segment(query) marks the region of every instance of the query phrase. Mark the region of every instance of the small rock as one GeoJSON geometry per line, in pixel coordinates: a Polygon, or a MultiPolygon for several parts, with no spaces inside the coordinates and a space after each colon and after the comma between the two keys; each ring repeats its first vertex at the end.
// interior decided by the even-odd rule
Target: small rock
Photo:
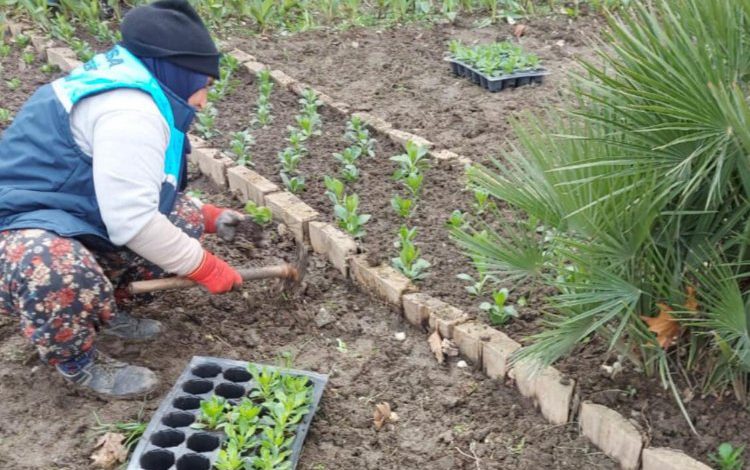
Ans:
{"type": "Polygon", "coordinates": [[[456,365],[457,365],[458,368],[467,368],[468,366],[467,362],[463,360],[459,360],[461,361],[458,361],[456,365]]]}
{"type": "Polygon", "coordinates": [[[394,334],[394,338],[398,341],[404,341],[406,338],[406,333],[404,332],[398,332],[394,334]]]}
{"type": "Polygon", "coordinates": [[[351,47],[353,48],[357,48],[359,47],[359,43],[356,41],[352,41],[351,43],[351,47]]]}
{"type": "Polygon", "coordinates": [[[322,328],[327,325],[336,321],[336,317],[324,307],[321,307],[318,313],[315,317],[315,323],[318,328],[322,328]]]}
{"type": "Polygon", "coordinates": [[[451,429],[449,429],[444,432],[438,435],[438,442],[442,442],[447,444],[451,444],[453,442],[454,438],[453,433],[451,429]]]}

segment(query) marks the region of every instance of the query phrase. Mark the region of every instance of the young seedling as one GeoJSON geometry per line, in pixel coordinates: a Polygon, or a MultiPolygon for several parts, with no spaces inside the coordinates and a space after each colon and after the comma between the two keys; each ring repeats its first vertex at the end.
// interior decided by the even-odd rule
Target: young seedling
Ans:
{"type": "Polygon", "coordinates": [[[22,34],[18,34],[20,35],[15,36],[15,43],[18,48],[18,49],[22,50],[26,48],[30,43],[31,39],[28,35],[22,34]]]}
{"type": "Polygon", "coordinates": [[[15,91],[16,90],[20,87],[22,83],[20,79],[16,77],[6,81],[6,85],[11,91],[15,91]]]}
{"type": "Polygon", "coordinates": [[[245,206],[245,211],[253,220],[253,221],[262,226],[267,225],[272,221],[272,214],[271,210],[267,207],[263,206],[258,206],[254,201],[248,201],[245,206]]]}
{"type": "Polygon", "coordinates": [[[253,137],[248,130],[244,131],[239,131],[231,134],[230,148],[229,152],[234,158],[238,165],[245,166],[254,166],[251,153],[249,147],[256,143],[253,137]]]}
{"type": "Polygon", "coordinates": [[[390,160],[398,163],[399,167],[394,174],[394,179],[399,180],[406,178],[409,175],[415,173],[420,173],[428,168],[429,165],[427,159],[427,150],[426,148],[411,141],[408,141],[406,145],[406,153],[391,157],[390,160]]]}
{"type": "Polygon", "coordinates": [[[320,120],[316,117],[312,117],[307,115],[300,115],[295,118],[298,126],[300,130],[302,136],[306,139],[310,138],[313,136],[321,135],[323,133],[317,128],[320,120]]]}
{"type": "Polygon", "coordinates": [[[284,172],[280,172],[280,177],[283,183],[287,190],[294,194],[298,194],[305,190],[305,180],[304,176],[300,175],[290,176],[284,172]]]}
{"type": "Polygon", "coordinates": [[[391,200],[391,206],[400,217],[405,218],[409,218],[412,214],[414,206],[414,200],[407,198],[402,198],[396,194],[391,200]]]}
{"type": "Polygon", "coordinates": [[[420,172],[415,172],[413,173],[409,173],[406,177],[401,180],[404,185],[415,199],[417,198],[422,187],[424,176],[424,174],[420,172]]]}
{"type": "Polygon", "coordinates": [[[271,103],[259,103],[257,109],[255,121],[260,127],[264,127],[269,124],[272,120],[271,109],[271,103]]]}
{"type": "Polygon", "coordinates": [[[466,214],[462,213],[460,210],[456,209],[451,214],[446,224],[450,228],[455,229],[459,229],[464,228],[467,224],[466,218],[466,214]]]}
{"type": "Polygon", "coordinates": [[[318,117],[318,109],[323,103],[319,99],[317,95],[314,90],[308,88],[303,91],[302,97],[298,100],[302,107],[302,114],[311,117],[318,117]]]}
{"type": "Polygon", "coordinates": [[[361,149],[353,146],[346,149],[340,153],[333,153],[334,160],[335,159],[343,165],[356,165],[357,160],[359,159],[362,154],[361,149]]]}
{"type": "Polygon", "coordinates": [[[214,106],[209,102],[206,107],[196,115],[197,122],[195,123],[196,130],[201,137],[205,139],[211,139],[219,135],[219,131],[215,129],[216,121],[218,116],[218,112],[214,106]]]}
{"type": "Polygon", "coordinates": [[[98,436],[109,432],[122,434],[126,437],[122,444],[128,449],[132,449],[136,444],[145,431],[148,424],[142,421],[143,409],[141,409],[134,421],[122,421],[107,423],[102,421],[95,411],[93,414],[97,424],[91,428],[98,436]]]}
{"type": "Polygon", "coordinates": [[[480,304],[479,308],[487,312],[491,324],[496,326],[505,324],[511,317],[517,317],[517,313],[515,309],[512,305],[506,305],[509,292],[507,288],[503,288],[498,291],[495,291],[492,295],[493,302],[484,302],[480,304]]]}
{"type": "Polygon", "coordinates": [[[217,429],[226,419],[226,412],[227,403],[224,398],[216,395],[213,395],[210,399],[201,401],[200,406],[201,413],[198,423],[193,423],[192,427],[199,429],[205,428],[210,430],[217,429]]]}
{"type": "Polygon", "coordinates": [[[95,53],[89,44],[84,40],[75,37],[70,40],[69,44],[71,48],[75,52],[78,59],[84,62],[88,62],[92,58],[94,57],[95,53]]]}
{"type": "Polygon", "coordinates": [[[343,182],[335,178],[330,177],[326,175],[324,178],[324,184],[327,190],[325,194],[334,205],[338,205],[343,204],[345,186],[343,182]]]}
{"type": "Polygon", "coordinates": [[[35,58],[35,54],[34,53],[29,51],[26,51],[22,53],[22,60],[26,65],[30,65],[34,62],[35,58]]]}
{"type": "Polygon", "coordinates": [[[301,155],[307,153],[307,150],[303,143],[306,139],[302,134],[300,130],[291,126],[288,128],[289,132],[288,142],[293,150],[301,155]]]}
{"type": "Polygon", "coordinates": [[[478,279],[474,279],[471,275],[465,273],[461,273],[456,276],[458,279],[472,283],[464,289],[470,294],[477,297],[484,295],[486,284],[489,282],[495,283],[499,280],[494,276],[480,273],[478,279]]]}
{"type": "Polygon", "coordinates": [[[0,58],[4,58],[9,56],[11,52],[12,49],[10,44],[8,44],[2,43],[4,44],[0,44],[0,58]]]}
{"type": "Polygon", "coordinates": [[[245,460],[241,454],[241,450],[235,442],[230,439],[226,447],[219,450],[216,461],[214,465],[217,470],[242,470],[245,466],[245,460]]]}
{"type": "Polygon", "coordinates": [[[51,64],[47,63],[48,64],[43,64],[40,68],[41,71],[46,74],[51,74],[49,75],[56,73],[60,71],[59,67],[56,65],[51,64]]]}
{"type": "Polygon", "coordinates": [[[363,227],[371,218],[371,214],[358,214],[359,202],[359,198],[357,194],[345,195],[341,203],[334,206],[334,215],[338,218],[340,227],[355,238],[362,238],[365,234],[363,227]]]}
{"type": "Polygon", "coordinates": [[[473,191],[475,201],[473,205],[473,208],[476,214],[476,215],[480,215],[490,208],[492,203],[489,198],[489,192],[483,188],[475,187],[473,191]]]}
{"type": "Polygon", "coordinates": [[[419,256],[421,255],[419,248],[415,245],[413,241],[416,236],[416,228],[408,229],[406,226],[402,226],[399,231],[399,239],[398,244],[400,248],[399,258],[392,258],[392,266],[399,271],[412,281],[423,279],[427,276],[426,270],[431,266],[429,262],[419,256]]]}
{"type": "Polygon", "coordinates": [[[278,153],[278,158],[281,164],[283,172],[290,174],[296,173],[302,158],[302,155],[294,150],[293,148],[287,146],[283,151],[278,153]]]}
{"type": "Polygon", "coordinates": [[[5,124],[10,122],[13,118],[12,112],[9,110],[5,108],[0,108],[0,124],[5,124]]]}
{"type": "Polygon", "coordinates": [[[734,447],[731,443],[725,442],[720,444],[715,454],[713,453],[709,454],[709,459],[718,466],[719,470],[741,470],[744,466],[744,461],[742,455],[746,446],[734,447]]]}
{"type": "Polygon", "coordinates": [[[279,372],[265,367],[259,369],[255,366],[251,364],[248,364],[248,370],[253,378],[257,388],[250,393],[250,398],[260,398],[264,400],[269,400],[274,396],[274,392],[280,381],[280,376],[279,372]]]}

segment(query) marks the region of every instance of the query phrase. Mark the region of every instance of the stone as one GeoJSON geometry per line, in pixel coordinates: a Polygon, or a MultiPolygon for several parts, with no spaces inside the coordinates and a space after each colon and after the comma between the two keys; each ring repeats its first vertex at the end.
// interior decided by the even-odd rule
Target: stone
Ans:
{"type": "Polygon", "coordinates": [[[552,367],[548,367],[535,379],[535,395],[541,411],[544,417],[551,423],[555,425],[559,425],[567,423],[569,419],[570,409],[575,387],[575,381],[565,376],[556,369],[552,367]]]}
{"type": "Polygon", "coordinates": [[[454,327],[452,339],[457,346],[462,356],[468,359],[476,365],[481,366],[482,362],[482,356],[484,343],[483,338],[489,338],[493,329],[487,325],[471,321],[459,324],[454,327]]]}
{"type": "Polygon", "coordinates": [[[433,146],[432,142],[417,135],[407,132],[396,129],[391,129],[387,131],[388,137],[394,142],[405,148],[406,144],[410,141],[416,144],[424,147],[428,149],[433,146]]]}
{"type": "Polygon", "coordinates": [[[45,55],[47,49],[53,47],[55,43],[48,38],[44,36],[36,34],[29,34],[31,42],[33,47],[37,53],[43,56],[45,55]]]}
{"type": "Polygon", "coordinates": [[[263,70],[269,69],[269,67],[264,64],[260,62],[254,61],[250,61],[243,63],[243,65],[248,71],[254,75],[258,73],[263,70]]]}
{"type": "Polygon", "coordinates": [[[687,455],[681,451],[668,448],[645,448],[642,453],[642,470],[710,470],[711,467],[687,455]]]}
{"type": "Polygon", "coordinates": [[[461,323],[468,321],[469,317],[465,312],[451,305],[436,299],[431,304],[429,323],[430,330],[438,330],[442,338],[452,339],[455,326],[461,323]]]}
{"type": "Polygon", "coordinates": [[[336,316],[327,309],[325,307],[321,307],[314,320],[315,323],[318,328],[322,328],[336,321],[337,320],[336,316]]]}
{"type": "Polygon", "coordinates": [[[467,362],[463,360],[461,360],[457,362],[456,365],[458,368],[467,368],[468,366],[467,362]]]}
{"type": "Polygon", "coordinates": [[[383,134],[387,134],[390,129],[392,129],[392,125],[384,120],[376,116],[369,113],[363,112],[356,112],[351,115],[359,118],[368,126],[378,132],[383,134]]]}
{"type": "Polygon", "coordinates": [[[296,80],[284,72],[280,70],[272,70],[270,74],[272,79],[280,86],[286,89],[291,90],[291,86],[296,82],[296,80]]]}
{"type": "Polygon", "coordinates": [[[51,64],[59,67],[62,72],[69,72],[83,64],[77,60],[72,50],[65,48],[47,48],[47,62],[51,64]]]}
{"type": "Polygon", "coordinates": [[[289,86],[289,90],[293,92],[295,94],[299,96],[303,95],[304,91],[310,87],[309,85],[303,82],[299,81],[295,81],[289,86]]]}
{"type": "Polygon", "coordinates": [[[505,334],[496,330],[489,340],[483,344],[483,370],[486,375],[492,379],[504,379],[510,368],[509,361],[510,356],[517,350],[521,348],[522,345],[513,340],[505,334]]]}
{"type": "Polygon", "coordinates": [[[579,421],[582,433],[607,455],[614,459],[626,470],[635,470],[639,468],[639,463],[643,441],[641,434],[632,423],[626,420],[617,412],[605,406],[583,401],[579,417],[579,421]]]}
{"type": "Polygon", "coordinates": [[[327,257],[330,262],[346,277],[349,275],[349,259],[358,252],[357,242],[352,237],[330,224],[316,221],[309,223],[309,233],[310,241],[314,251],[327,257]]]}
{"type": "Polygon", "coordinates": [[[230,55],[239,61],[240,64],[244,64],[252,61],[256,61],[256,58],[252,55],[245,52],[239,49],[234,49],[228,53],[230,55]]]}
{"type": "Polygon", "coordinates": [[[406,339],[406,333],[404,332],[396,332],[394,335],[394,339],[398,341],[405,341],[406,339]]]}
{"type": "Polygon", "coordinates": [[[227,169],[234,164],[233,160],[225,156],[218,149],[205,148],[193,150],[197,164],[201,172],[212,180],[216,184],[222,188],[227,187],[227,169]]]}
{"type": "Polygon", "coordinates": [[[409,323],[415,326],[422,327],[427,326],[429,319],[431,306],[436,299],[424,293],[418,292],[416,293],[407,294],[403,296],[403,303],[404,315],[409,323]]]}
{"type": "Polygon", "coordinates": [[[376,296],[386,301],[400,310],[402,306],[401,298],[406,291],[412,287],[408,278],[388,265],[383,265],[372,267],[368,263],[366,255],[353,256],[350,260],[350,271],[352,279],[359,285],[376,296]]]}
{"type": "Polygon", "coordinates": [[[278,186],[265,178],[256,172],[246,167],[237,165],[228,169],[227,173],[227,177],[230,190],[239,197],[242,202],[252,201],[259,205],[265,205],[265,195],[280,191],[278,186]]]}
{"type": "Polygon", "coordinates": [[[430,152],[430,156],[434,159],[440,161],[448,161],[457,160],[461,157],[459,155],[453,152],[446,149],[442,149],[444,150],[434,151],[430,152]]]}
{"type": "Polygon", "coordinates": [[[265,196],[265,205],[270,208],[275,218],[285,223],[293,234],[296,240],[302,242],[309,240],[309,231],[308,227],[309,223],[317,218],[319,213],[292,194],[285,191],[280,192],[272,193],[265,196]]]}

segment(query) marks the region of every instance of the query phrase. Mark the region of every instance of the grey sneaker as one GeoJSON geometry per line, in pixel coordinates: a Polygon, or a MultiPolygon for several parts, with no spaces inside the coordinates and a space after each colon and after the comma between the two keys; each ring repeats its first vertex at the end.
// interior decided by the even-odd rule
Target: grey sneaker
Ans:
{"type": "Polygon", "coordinates": [[[162,324],[158,321],[150,319],[142,319],[134,317],[124,311],[118,311],[112,321],[100,332],[105,335],[114,336],[126,340],[147,340],[152,339],[162,331],[162,324]]]}
{"type": "Polygon", "coordinates": [[[111,398],[122,399],[133,398],[144,395],[153,390],[158,384],[158,379],[153,371],[147,368],[128,364],[114,359],[98,351],[93,354],[90,361],[76,372],[67,374],[60,366],[58,370],[65,379],[98,395],[111,398]]]}

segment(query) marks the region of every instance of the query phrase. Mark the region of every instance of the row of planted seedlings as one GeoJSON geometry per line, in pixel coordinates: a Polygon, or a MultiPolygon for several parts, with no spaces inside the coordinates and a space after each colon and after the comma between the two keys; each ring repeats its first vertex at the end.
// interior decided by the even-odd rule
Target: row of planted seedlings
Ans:
{"type": "Polygon", "coordinates": [[[231,99],[217,101],[211,115],[212,123],[210,131],[201,133],[211,146],[223,149],[240,164],[247,166],[296,195],[319,212],[322,220],[332,223],[356,239],[372,265],[388,264],[409,278],[423,291],[476,314],[494,324],[504,323],[516,314],[515,308],[508,304],[509,290],[498,286],[500,280],[491,276],[479,274],[451,239],[451,231],[482,219],[484,213],[496,209],[486,192],[466,187],[463,165],[456,160],[437,161],[429,157],[428,150],[411,141],[403,148],[384,137],[375,136],[356,116],[347,119],[321,105],[313,91],[307,89],[299,96],[273,83],[267,70],[255,75],[242,68],[236,74],[237,85],[231,99]]]}

